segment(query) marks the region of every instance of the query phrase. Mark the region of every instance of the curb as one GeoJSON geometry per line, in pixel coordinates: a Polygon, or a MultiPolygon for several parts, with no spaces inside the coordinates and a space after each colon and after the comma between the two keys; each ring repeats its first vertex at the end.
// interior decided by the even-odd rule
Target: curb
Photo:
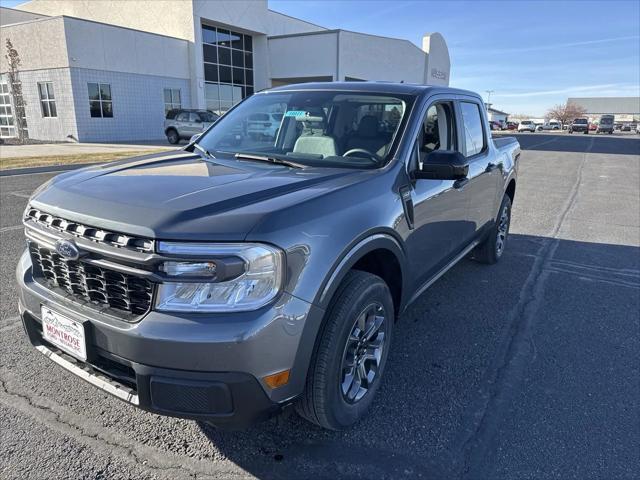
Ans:
{"type": "Polygon", "coordinates": [[[9,176],[30,174],[34,174],[54,172],[59,172],[77,169],[89,166],[98,165],[105,162],[94,162],[90,163],[86,163],[66,165],[56,165],[36,167],[15,168],[13,169],[0,170],[0,177],[9,176]]]}

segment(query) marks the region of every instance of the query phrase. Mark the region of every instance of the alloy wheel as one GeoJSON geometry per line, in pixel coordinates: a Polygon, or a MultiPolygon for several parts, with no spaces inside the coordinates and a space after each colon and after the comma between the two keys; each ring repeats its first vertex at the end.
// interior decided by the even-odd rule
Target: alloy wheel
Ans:
{"type": "Polygon", "coordinates": [[[376,302],[369,305],[357,316],[346,343],[341,364],[339,387],[345,401],[350,404],[354,404],[364,397],[378,378],[385,344],[386,332],[386,313],[382,305],[376,302]]]}
{"type": "Polygon", "coordinates": [[[504,250],[506,239],[508,234],[510,218],[508,205],[504,205],[501,213],[499,221],[497,230],[496,251],[497,256],[500,257],[504,250]]]}

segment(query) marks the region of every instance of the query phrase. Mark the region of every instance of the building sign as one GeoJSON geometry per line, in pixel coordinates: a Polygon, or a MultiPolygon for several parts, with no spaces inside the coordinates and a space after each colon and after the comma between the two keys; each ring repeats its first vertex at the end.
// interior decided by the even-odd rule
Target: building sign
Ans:
{"type": "Polygon", "coordinates": [[[432,68],[431,71],[431,76],[434,78],[441,80],[446,80],[447,76],[446,72],[445,72],[436,68],[432,68]]]}

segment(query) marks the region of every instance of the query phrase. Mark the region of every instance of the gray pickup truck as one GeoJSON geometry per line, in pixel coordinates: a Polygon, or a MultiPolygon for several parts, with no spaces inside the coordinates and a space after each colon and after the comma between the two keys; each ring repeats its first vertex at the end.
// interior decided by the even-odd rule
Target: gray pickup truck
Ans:
{"type": "Polygon", "coordinates": [[[62,174],[36,189],[23,215],[27,247],[17,266],[20,311],[28,338],[35,348],[71,373],[132,404],[152,412],[208,422],[219,427],[242,428],[294,404],[301,416],[327,429],[345,429],[364,415],[381,383],[396,321],[409,304],[465,255],[490,265],[501,258],[507,241],[520,147],[513,138],[492,139],[481,97],[468,91],[418,85],[359,82],[291,85],[258,93],[239,104],[182,151],[150,155],[62,174]],[[276,135],[247,135],[238,142],[230,140],[229,131],[241,132],[253,114],[272,113],[280,122],[276,135]]]}

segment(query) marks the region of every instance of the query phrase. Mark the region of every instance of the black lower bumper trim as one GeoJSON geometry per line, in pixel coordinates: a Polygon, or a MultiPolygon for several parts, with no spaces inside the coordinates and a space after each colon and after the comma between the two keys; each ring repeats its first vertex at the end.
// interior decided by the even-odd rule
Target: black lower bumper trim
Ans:
{"type": "Polygon", "coordinates": [[[23,311],[22,316],[23,324],[31,343],[51,358],[61,358],[67,362],[57,362],[69,371],[110,393],[115,395],[113,389],[104,387],[107,383],[117,389],[125,389],[136,401],[128,401],[145,410],[164,415],[203,421],[219,427],[231,429],[243,429],[280,411],[281,405],[274,403],[269,399],[256,378],[249,374],[236,372],[197,372],[159,368],[132,362],[96,348],[85,363],[71,358],[43,340],[40,320],[27,311],[23,311]],[[103,379],[103,383],[89,380],[91,378],[103,379]],[[78,369],[68,368],[66,364],[78,366],[78,369]],[[86,373],[81,375],[80,370],[86,373]]]}

